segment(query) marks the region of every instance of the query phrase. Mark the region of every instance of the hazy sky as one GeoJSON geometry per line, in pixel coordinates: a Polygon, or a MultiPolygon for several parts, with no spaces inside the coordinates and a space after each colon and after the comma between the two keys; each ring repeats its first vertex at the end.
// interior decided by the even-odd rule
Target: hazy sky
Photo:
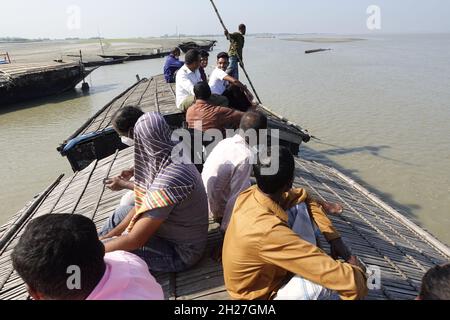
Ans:
{"type": "MultiPolygon", "coordinates": [[[[0,36],[15,36],[31,38],[46,37],[55,38],[96,36],[98,27],[103,37],[134,37],[157,36],[168,34],[175,34],[177,25],[180,32],[186,34],[215,34],[222,31],[209,0],[72,0],[41,0],[37,1],[27,0],[0,0],[0,36]],[[78,9],[71,7],[79,8],[79,20],[77,13],[78,9]]],[[[413,33],[450,32],[450,1],[445,0],[290,0],[215,0],[226,24],[233,30],[241,21],[247,24],[249,33],[267,32],[278,33],[327,33],[356,34],[377,32],[392,33],[413,33]],[[381,9],[381,31],[368,31],[366,23],[368,16],[366,10],[371,5],[378,5],[381,9]]]]}

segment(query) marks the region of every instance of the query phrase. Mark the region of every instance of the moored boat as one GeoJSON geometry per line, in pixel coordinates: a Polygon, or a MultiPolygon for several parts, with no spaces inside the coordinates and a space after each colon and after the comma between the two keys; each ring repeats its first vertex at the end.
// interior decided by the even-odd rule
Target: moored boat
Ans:
{"type": "Polygon", "coordinates": [[[86,67],[106,66],[111,65],[121,64],[128,60],[128,57],[125,57],[116,59],[110,58],[105,58],[98,60],[93,60],[83,61],[83,65],[86,67]]]}
{"type": "Polygon", "coordinates": [[[130,61],[146,60],[153,59],[157,59],[162,58],[169,55],[171,53],[168,51],[159,51],[152,53],[139,53],[141,52],[135,53],[127,53],[128,59],[130,61]]]}
{"type": "Polygon", "coordinates": [[[201,50],[212,51],[217,42],[216,40],[210,40],[206,41],[203,41],[203,43],[194,42],[194,41],[180,43],[178,47],[185,53],[190,50],[193,49],[201,50]]]}
{"type": "Polygon", "coordinates": [[[1,106],[47,96],[59,94],[72,89],[96,68],[88,69],[78,63],[57,63],[53,62],[46,64],[36,64],[38,63],[23,64],[15,63],[0,65],[0,106],[1,106]]]}

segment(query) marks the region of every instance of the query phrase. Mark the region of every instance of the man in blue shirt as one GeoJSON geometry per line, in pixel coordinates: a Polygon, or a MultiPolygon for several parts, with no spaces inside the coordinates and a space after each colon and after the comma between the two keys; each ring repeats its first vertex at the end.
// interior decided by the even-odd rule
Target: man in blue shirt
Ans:
{"type": "Polygon", "coordinates": [[[179,48],[178,47],[173,49],[171,53],[168,57],[165,63],[164,68],[164,73],[165,79],[167,83],[175,83],[175,77],[176,73],[184,64],[184,62],[180,61],[179,58],[181,54],[181,52],[179,48]]]}

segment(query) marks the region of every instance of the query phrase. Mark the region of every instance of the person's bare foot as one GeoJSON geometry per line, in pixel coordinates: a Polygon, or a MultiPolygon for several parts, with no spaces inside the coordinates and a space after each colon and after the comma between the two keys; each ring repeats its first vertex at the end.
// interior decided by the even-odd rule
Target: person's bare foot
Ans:
{"type": "Polygon", "coordinates": [[[332,215],[336,215],[338,216],[342,214],[344,210],[342,206],[341,205],[337,203],[323,202],[321,204],[326,212],[327,213],[332,215]]]}

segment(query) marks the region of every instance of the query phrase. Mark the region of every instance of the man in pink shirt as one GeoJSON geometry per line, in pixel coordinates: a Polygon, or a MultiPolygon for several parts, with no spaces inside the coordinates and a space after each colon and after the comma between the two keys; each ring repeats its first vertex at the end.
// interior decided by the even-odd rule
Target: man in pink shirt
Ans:
{"type": "Polygon", "coordinates": [[[105,254],[105,249],[103,244],[98,238],[96,227],[91,220],[80,215],[52,214],[39,217],[30,222],[11,255],[14,268],[25,282],[30,296],[35,300],[164,300],[164,295],[161,287],[150,273],[146,263],[138,257],[130,253],[119,251],[105,254]]]}

